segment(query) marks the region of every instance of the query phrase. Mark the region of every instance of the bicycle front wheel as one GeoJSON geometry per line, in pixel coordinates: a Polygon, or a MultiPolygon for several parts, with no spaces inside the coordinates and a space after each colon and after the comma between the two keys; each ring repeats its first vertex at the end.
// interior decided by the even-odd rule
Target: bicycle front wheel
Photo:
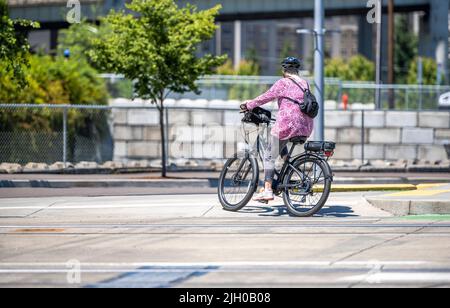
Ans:
{"type": "Polygon", "coordinates": [[[219,179],[218,192],[220,202],[223,208],[228,211],[238,211],[247,205],[250,201],[257,188],[259,173],[259,169],[258,164],[255,158],[247,157],[240,157],[236,156],[235,158],[229,159],[226,163],[219,179]]]}
{"type": "Polygon", "coordinates": [[[310,217],[320,211],[328,199],[331,189],[331,175],[325,161],[312,157],[306,157],[294,163],[294,166],[289,169],[284,181],[285,189],[283,197],[286,206],[290,214],[297,217],[310,217]]]}

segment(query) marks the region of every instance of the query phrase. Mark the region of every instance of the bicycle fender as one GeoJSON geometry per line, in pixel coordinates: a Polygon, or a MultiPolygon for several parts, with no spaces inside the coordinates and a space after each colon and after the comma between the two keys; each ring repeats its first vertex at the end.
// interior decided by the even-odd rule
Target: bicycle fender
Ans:
{"type": "Polygon", "coordinates": [[[300,160],[304,159],[305,158],[313,158],[319,160],[323,163],[327,170],[328,174],[326,174],[325,179],[329,179],[333,182],[334,180],[333,173],[331,168],[327,161],[318,155],[314,154],[310,154],[304,153],[294,158],[291,162],[291,164],[293,164],[300,160]]]}

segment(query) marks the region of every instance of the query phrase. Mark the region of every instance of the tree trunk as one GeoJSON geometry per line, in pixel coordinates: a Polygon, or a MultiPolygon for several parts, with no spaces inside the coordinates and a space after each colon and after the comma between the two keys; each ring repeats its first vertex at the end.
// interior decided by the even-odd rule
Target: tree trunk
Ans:
{"type": "Polygon", "coordinates": [[[160,123],[161,141],[161,145],[162,165],[162,171],[161,175],[163,178],[167,177],[167,170],[166,149],[166,145],[165,118],[165,110],[163,102],[164,98],[162,97],[160,101],[161,105],[159,111],[160,115],[160,123]]]}

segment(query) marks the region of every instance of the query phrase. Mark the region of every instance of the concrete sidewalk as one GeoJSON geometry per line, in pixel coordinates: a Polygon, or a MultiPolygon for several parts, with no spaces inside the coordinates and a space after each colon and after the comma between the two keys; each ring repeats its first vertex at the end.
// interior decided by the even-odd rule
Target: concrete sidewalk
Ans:
{"type": "Polygon", "coordinates": [[[366,200],[372,205],[383,210],[391,213],[397,216],[414,215],[419,215],[446,214],[450,214],[450,184],[424,184],[416,186],[418,190],[389,193],[384,195],[372,196],[366,197],[366,200]]]}

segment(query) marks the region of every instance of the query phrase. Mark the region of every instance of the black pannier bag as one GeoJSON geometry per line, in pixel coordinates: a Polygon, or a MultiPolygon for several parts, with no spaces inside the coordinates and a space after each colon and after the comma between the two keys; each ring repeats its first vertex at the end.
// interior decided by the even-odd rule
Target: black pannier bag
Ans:
{"type": "Polygon", "coordinates": [[[291,98],[286,97],[282,97],[289,100],[299,105],[300,107],[301,112],[305,114],[311,118],[316,118],[319,112],[320,107],[315,96],[311,93],[309,86],[305,89],[293,79],[289,78],[292,82],[296,84],[302,91],[304,93],[303,102],[299,102],[291,98]]]}
{"type": "Polygon", "coordinates": [[[336,148],[336,144],[333,142],[309,141],[311,142],[306,142],[304,147],[307,152],[333,152],[336,148]]]}
{"type": "Polygon", "coordinates": [[[242,122],[256,124],[256,125],[263,124],[268,124],[271,122],[271,118],[272,116],[271,112],[265,109],[258,107],[250,111],[251,112],[246,112],[242,120],[242,122]]]}

